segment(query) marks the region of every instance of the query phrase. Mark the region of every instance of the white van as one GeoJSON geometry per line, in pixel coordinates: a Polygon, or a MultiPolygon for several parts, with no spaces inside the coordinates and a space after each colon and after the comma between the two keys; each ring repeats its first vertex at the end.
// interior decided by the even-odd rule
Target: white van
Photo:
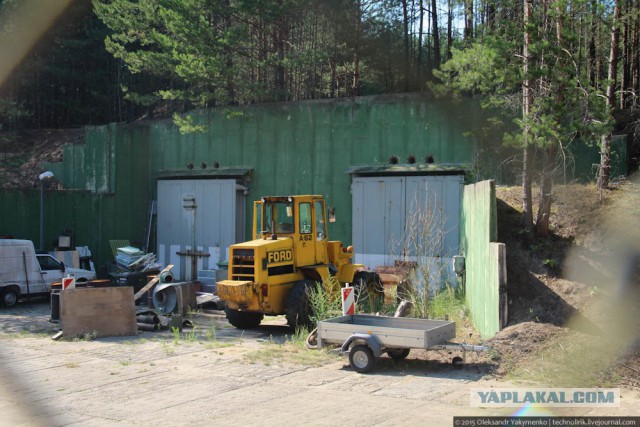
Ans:
{"type": "Polygon", "coordinates": [[[0,239],[0,302],[7,307],[15,305],[20,297],[24,297],[29,293],[33,295],[41,295],[50,293],[51,283],[60,282],[62,278],[68,274],[75,277],[77,282],[88,281],[96,278],[95,272],[67,267],[49,254],[36,254],[32,240],[0,239]]]}

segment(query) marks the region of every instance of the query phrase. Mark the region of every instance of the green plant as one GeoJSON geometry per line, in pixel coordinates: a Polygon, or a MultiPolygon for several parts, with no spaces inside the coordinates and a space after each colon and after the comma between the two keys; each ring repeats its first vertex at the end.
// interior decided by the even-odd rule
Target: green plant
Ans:
{"type": "Polygon", "coordinates": [[[178,327],[173,326],[171,329],[173,336],[173,343],[174,345],[178,345],[180,340],[180,330],[178,327]]]}
{"type": "Polygon", "coordinates": [[[217,333],[215,325],[211,325],[205,334],[207,340],[210,341],[217,341],[217,333]]]}
{"type": "Polygon", "coordinates": [[[182,334],[185,342],[192,343],[198,340],[199,335],[197,326],[192,328],[192,329],[182,334]]]}
{"type": "Polygon", "coordinates": [[[444,288],[435,293],[428,303],[428,309],[429,317],[438,319],[447,318],[452,320],[461,321],[467,318],[467,309],[462,289],[453,287],[448,284],[446,284],[444,288]]]}
{"type": "Polygon", "coordinates": [[[173,334],[173,344],[178,346],[181,341],[192,343],[197,341],[199,335],[197,329],[197,327],[193,327],[192,329],[187,332],[181,332],[180,328],[173,326],[171,330],[173,334]]]}
{"type": "Polygon", "coordinates": [[[91,332],[87,332],[79,336],[74,338],[73,341],[90,341],[96,338],[97,336],[97,331],[89,331],[91,332]]]}
{"type": "Polygon", "coordinates": [[[338,316],[342,313],[340,289],[341,286],[339,281],[334,277],[330,277],[324,281],[322,286],[311,287],[308,291],[312,314],[311,319],[314,324],[322,320],[338,316]]]}
{"type": "Polygon", "coordinates": [[[271,337],[263,343],[260,349],[249,352],[244,355],[244,359],[250,363],[261,363],[267,366],[277,363],[284,363],[307,366],[321,366],[336,359],[337,355],[324,350],[310,350],[306,348],[305,344],[308,331],[304,328],[298,328],[295,333],[286,339],[283,343],[279,343],[271,337]]]}
{"type": "Polygon", "coordinates": [[[175,348],[170,345],[169,343],[165,342],[162,343],[164,354],[168,356],[175,354],[175,348]]]}
{"type": "Polygon", "coordinates": [[[545,259],[543,262],[544,265],[550,268],[555,268],[559,266],[559,262],[557,260],[553,259],[545,259]]]}

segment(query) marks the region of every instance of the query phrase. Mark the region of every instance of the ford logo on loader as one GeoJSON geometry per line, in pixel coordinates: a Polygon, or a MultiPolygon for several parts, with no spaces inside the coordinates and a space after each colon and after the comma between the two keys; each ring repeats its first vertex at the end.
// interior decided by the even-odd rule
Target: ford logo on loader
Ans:
{"type": "Polygon", "coordinates": [[[282,250],[272,251],[267,252],[267,260],[268,264],[281,263],[281,262],[292,261],[292,251],[293,250],[289,249],[282,250]]]}

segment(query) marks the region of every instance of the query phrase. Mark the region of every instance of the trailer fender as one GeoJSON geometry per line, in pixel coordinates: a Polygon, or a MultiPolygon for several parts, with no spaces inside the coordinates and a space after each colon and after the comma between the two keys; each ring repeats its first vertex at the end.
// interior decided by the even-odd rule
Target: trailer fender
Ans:
{"type": "Polygon", "coordinates": [[[341,351],[343,353],[347,353],[352,343],[356,342],[364,342],[372,351],[375,357],[380,357],[382,354],[382,347],[375,337],[375,336],[367,334],[361,333],[357,333],[352,335],[346,340],[342,346],[341,351]]]}

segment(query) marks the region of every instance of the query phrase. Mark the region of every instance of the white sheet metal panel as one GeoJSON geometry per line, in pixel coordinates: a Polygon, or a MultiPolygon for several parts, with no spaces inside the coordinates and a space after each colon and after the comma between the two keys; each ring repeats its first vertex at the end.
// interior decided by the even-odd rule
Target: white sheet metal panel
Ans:
{"type": "Polygon", "coordinates": [[[235,243],[236,233],[236,183],[234,179],[208,180],[158,180],[158,221],[157,234],[159,262],[164,265],[171,263],[175,265],[173,271],[178,280],[186,280],[190,278],[191,262],[188,257],[176,255],[176,252],[186,251],[193,246],[194,213],[183,208],[183,198],[188,195],[193,196],[197,206],[195,216],[195,244],[197,249],[209,253],[211,256],[198,259],[198,269],[214,270],[218,268],[217,262],[226,260],[229,245],[235,243]]]}
{"type": "Polygon", "coordinates": [[[411,252],[411,255],[446,257],[451,257],[459,253],[459,230],[461,199],[463,184],[463,175],[442,175],[440,176],[406,176],[407,221],[418,219],[429,227],[425,236],[429,240],[426,244],[426,249],[419,254],[411,252]]]}
{"type": "Polygon", "coordinates": [[[388,257],[392,246],[401,239],[403,234],[404,219],[404,179],[391,177],[378,178],[354,178],[352,185],[353,215],[352,227],[353,244],[356,249],[356,262],[372,267],[390,262],[388,257]]]}
{"type": "MultiPolygon", "coordinates": [[[[396,259],[411,260],[429,260],[428,264],[434,266],[434,274],[438,276],[441,283],[445,281],[455,282],[451,257],[459,253],[459,229],[461,198],[463,185],[463,175],[430,175],[426,176],[361,177],[353,177],[352,186],[352,240],[356,253],[355,262],[364,264],[371,268],[383,265],[393,265],[396,259]],[[413,229],[420,224],[428,224],[428,231],[421,235],[413,229]]],[[[428,282],[433,283],[435,277],[429,277],[428,282]]]]}

